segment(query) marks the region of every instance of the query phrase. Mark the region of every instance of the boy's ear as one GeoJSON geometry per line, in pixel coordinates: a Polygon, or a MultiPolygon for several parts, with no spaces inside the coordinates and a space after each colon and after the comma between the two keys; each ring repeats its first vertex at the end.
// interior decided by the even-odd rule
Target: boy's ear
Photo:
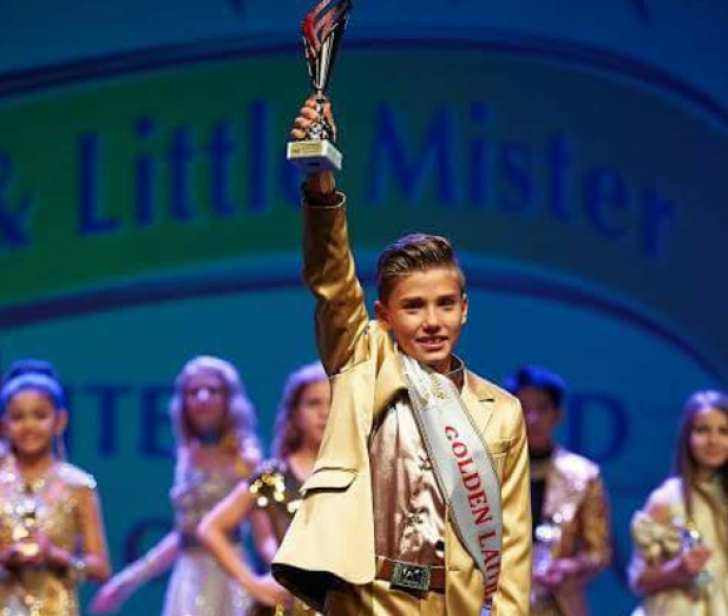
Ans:
{"type": "Polygon", "coordinates": [[[391,329],[388,312],[386,307],[384,303],[377,299],[374,303],[375,314],[378,321],[384,328],[386,331],[390,331],[391,329]]]}
{"type": "Polygon", "coordinates": [[[467,294],[463,292],[462,301],[462,317],[461,324],[463,325],[467,323],[468,313],[469,302],[467,294]]]}
{"type": "Polygon", "coordinates": [[[56,417],[54,429],[54,436],[61,436],[67,428],[68,424],[68,412],[64,409],[59,409],[56,414],[56,417]]]}

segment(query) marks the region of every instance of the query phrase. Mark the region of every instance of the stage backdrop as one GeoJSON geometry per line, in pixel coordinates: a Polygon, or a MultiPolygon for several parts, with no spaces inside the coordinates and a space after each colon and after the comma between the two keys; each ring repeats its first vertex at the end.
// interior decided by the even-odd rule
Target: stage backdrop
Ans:
{"type": "MultiPolygon", "coordinates": [[[[624,585],[630,515],[668,471],[680,405],[694,388],[724,385],[728,376],[728,298],[722,273],[728,201],[728,9],[724,4],[678,0],[508,0],[357,0],[332,87],[346,163],[339,183],[348,192],[352,239],[369,298],[377,249],[404,232],[422,230],[448,234],[460,249],[469,280],[471,313],[461,350],[470,367],[498,382],[521,362],[539,362],[563,374],[572,390],[561,435],[565,444],[602,463],[612,502],[618,551],[613,568],[594,584],[591,594],[595,616],[627,615],[635,600],[624,585]]],[[[311,300],[300,285],[299,179],[282,161],[288,126],[309,90],[298,42],[298,23],[311,4],[301,1],[73,1],[59,3],[4,0],[0,6],[0,351],[3,365],[25,355],[48,357],[59,367],[72,395],[72,460],[98,477],[115,568],[138,556],[169,528],[172,439],[166,409],[171,382],[184,361],[198,353],[218,354],[237,363],[257,408],[262,436],[268,441],[281,386],[288,371],[315,358],[311,300]]],[[[164,584],[156,583],[133,597],[122,614],[158,615],[164,584]]]]}

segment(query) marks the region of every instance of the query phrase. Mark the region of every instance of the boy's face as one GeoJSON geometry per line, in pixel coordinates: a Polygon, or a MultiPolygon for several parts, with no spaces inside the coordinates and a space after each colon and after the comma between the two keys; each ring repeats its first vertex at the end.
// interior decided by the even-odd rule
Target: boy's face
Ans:
{"type": "Polygon", "coordinates": [[[532,452],[541,453],[550,449],[553,445],[553,434],[561,418],[561,409],[555,406],[552,399],[546,391],[538,387],[526,386],[518,389],[517,396],[521,403],[525,420],[529,447],[532,452]]]}
{"type": "Polygon", "coordinates": [[[463,325],[467,320],[468,297],[462,291],[457,273],[452,267],[439,267],[424,271],[414,272],[405,276],[395,284],[386,302],[376,301],[375,308],[378,320],[392,333],[400,347],[406,354],[439,372],[445,373],[450,371],[452,355],[463,325]]]}

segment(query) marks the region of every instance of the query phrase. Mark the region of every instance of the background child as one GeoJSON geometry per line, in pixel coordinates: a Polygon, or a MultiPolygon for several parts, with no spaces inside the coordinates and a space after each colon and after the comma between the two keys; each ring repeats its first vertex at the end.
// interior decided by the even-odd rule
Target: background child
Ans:
{"type": "MultiPolygon", "coordinates": [[[[330,407],[330,390],[327,377],[320,362],[301,367],[290,375],[284,388],[276,423],[276,438],[273,448],[274,458],[263,463],[260,469],[203,519],[198,532],[201,540],[226,570],[255,596],[254,587],[258,581],[250,572],[245,560],[229,539],[230,532],[250,515],[255,525],[264,527],[265,532],[256,533],[256,538],[265,537],[257,546],[268,566],[284,536],[300,502],[299,491],[302,484],[310,475],[320,446],[330,407]]],[[[295,606],[285,613],[294,616],[302,616],[314,613],[299,601],[295,606]]],[[[271,607],[257,605],[249,616],[272,616],[277,612],[271,607]]],[[[281,596],[271,592],[263,603],[274,606],[281,596]]]]}
{"type": "Polygon", "coordinates": [[[15,364],[6,375],[1,394],[2,431],[10,450],[0,463],[0,564],[4,573],[0,578],[0,612],[5,616],[76,616],[80,613],[76,587],[87,578],[102,582],[109,577],[110,568],[95,479],[63,460],[62,439],[68,420],[63,389],[51,365],[40,361],[23,361],[15,364]]]}
{"type": "MultiPolygon", "coordinates": [[[[100,590],[90,606],[95,613],[115,612],[133,591],[174,565],[165,600],[163,616],[243,616],[250,602],[247,593],[224,572],[213,558],[197,543],[195,532],[201,518],[231,492],[241,479],[245,479],[260,461],[260,451],[255,432],[255,415],[237,371],[230,363],[216,357],[200,356],[187,363],[175,380],[175,393],[170,404],[170,413],[177,441],[177,460],[171,498],[175,513],[175,528],[142,558],[125,568],[100,590]]],[[[239,532],[234,532],[234,541],[239,544],[239,532]]]]}
{"type": "Polygon", "coordinates": [[[642,606],[635,612],[635,616],[728,616],[728,487],[728,395],[715,391],[698,391],[689,398],[683,410],[683,418],[675,454],[675,474],[651,494],[643,510],[634,515],[632,527],[635,550],[630,568],[630,582],[633,589],[646,596],[642,606]]]}

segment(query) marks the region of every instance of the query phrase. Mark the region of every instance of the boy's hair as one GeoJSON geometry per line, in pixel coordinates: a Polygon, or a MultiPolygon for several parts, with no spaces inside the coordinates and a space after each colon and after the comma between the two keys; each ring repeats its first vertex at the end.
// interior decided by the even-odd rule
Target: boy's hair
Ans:
{"type": "Polygon", "coordinates": [[[543,391],[549,398],[554,407],[558,409],[562,407],[565,401],[567,394],[567,387],[564,379],[557,374],[541,366],[529,365],[521,367],[508,377],[504,384],[506,389],[514,395],[517,395],[519,390],[526,387],[532,387],[543,391]]]}
{"type": "Polygon", "coordinates": [[[419,233],[404,236],[393,242],[383,250],[378,259],[377,274],[378,292],[380,301],[386,302],[396,283],[403,277],[414,273],[442,267],[451,268],[455,271],[462,292],[465,292],[466,280],[450,241],[444,237],[419,233]]]}

